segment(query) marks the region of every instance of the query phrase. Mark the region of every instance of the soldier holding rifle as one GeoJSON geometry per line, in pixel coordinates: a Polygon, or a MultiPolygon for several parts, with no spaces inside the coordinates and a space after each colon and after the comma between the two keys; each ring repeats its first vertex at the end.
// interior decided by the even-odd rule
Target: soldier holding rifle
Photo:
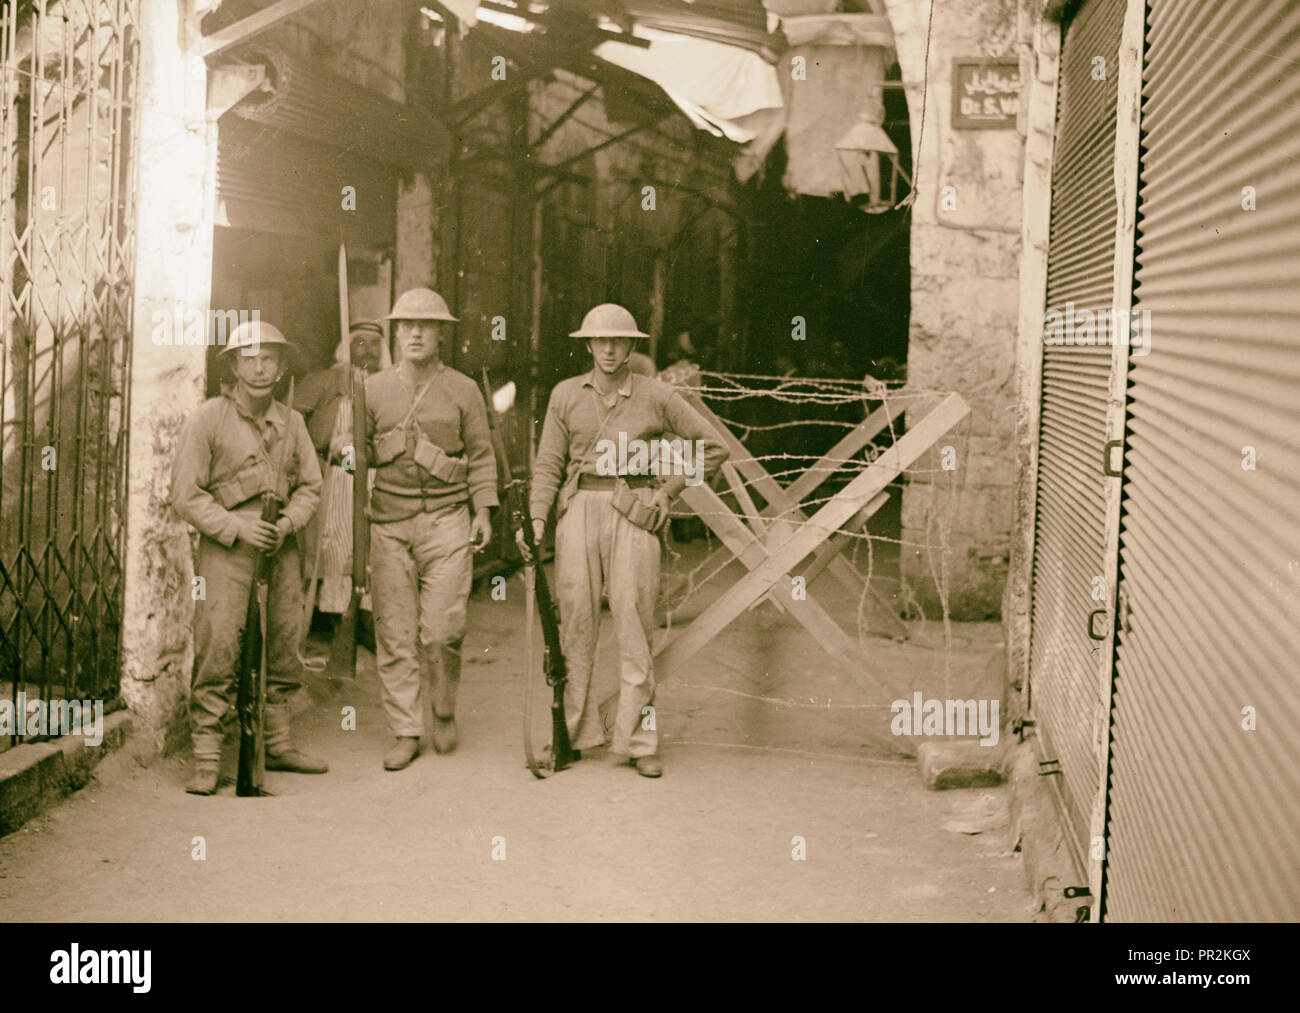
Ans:
{"type": "Polygon", "coordinates": [[[302,602],[297,535],[312,517],[319,500],[322,473],[302,415],[274,399],[273,392],[284,371],[289,342],[275,326],[256,321],[239,324],[217,360],[234,374],[234,385],[198,408],[183,428],[173,469],[172,504],[178,515],[200,532],[194,571],[203,581],[195,612],[195,657],[190,704],[195,769],[186,791],[201,795],[213,795],[218,783],[223,720],[230,709],[249,597],[259,553],[273,554],[267,615],[265,737],[265,769],[315,774],[327,772],[328,764],[291,747],[289,699],[302,683],[296,640],[302,602]],[[270,491],[285,503],[275,523],[262,520],[262,496],[270,491]]]}
{"type": "MultiPolygon", "coordinates": [[[[651,642],[661,557],[660,534],[669,517],[669,503],[687,483],[687,476],[664,458],[648,470],[622,466],[612,472],[597,465],[608,445],[657,445],[667,432],[694,443],[705,455],[690,462],[702,479],[720,467],[727,454],[705,420],[667,383],[631,371],[630,358],[635,339],[647,338],[625,307],[603,303],[590,311],[572,337],[586,340],[595,364],[590,373],[561,381],[551,393],[532,478],[530,505],[535,541],[540,542],[550,508],[558,492],[555,579],[564,654],[568,671],[564,709],[575,756],[606,741],[599,710],[590,690],[600,621],[602,590],[607,592],[620,647],[621,683],[613,729],[612,752],[628,758],[642,776],[662,776],[656,725],[650,712],[655,690],[651,642]]],[[[521,551],[528,552],[520,531],[521,551]]]]}

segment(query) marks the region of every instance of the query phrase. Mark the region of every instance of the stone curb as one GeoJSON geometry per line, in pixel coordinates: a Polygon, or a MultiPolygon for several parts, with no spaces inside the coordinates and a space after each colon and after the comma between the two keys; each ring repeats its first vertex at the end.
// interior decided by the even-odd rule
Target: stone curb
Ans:
{"type": "Polygon", "coordinates": [[[1064,897],[1064,888],[1073,885],[1087,885],[1075,866],[1059,819],[1051,788],[1040,775],[1033,742],[1018,743],[1008,728],[1003,730],[1008,738],[997,747],[982,747],[975,741],[925,741],[917,749],[918,766],[925,788],[932,790],[990,787],[1006,782],[1009,794],[1012,846],[1022,853],[1027,886],[1042,920],[1073,923],[1089,901],[1064,897]]]}
{"type": "Polygon", "coordinates": [[[953,741],[924,741],[917,749],[918,765],[924,785],[931,790],[989,787],[1000,785],[1004,782],[1008,751],[1004,745],[984,746],[973,740],[953,741]]]}
{"type": "Polygon", "coordinates": [[[1046,920],[1053,922],[1075,922],[1081,908],[1091,904],[1088,899],[1067,899],[1063,890],[1070,885],[1087,885],[1086,876],[1080,884],[1080,874],[1076,868],[1060,822],[1051,787],[1040,774],[1033,742],[1027,741],[1013,747],[1008,758],[1011,824],[1014,846],[1022,853],[1028,889],[1046,920]]]}
{"type": "Polygon", "coordinates": [[[33,817],[47,810],[90,781],[95,768],[108,752],[122,747],[132,731],[132,714],[124,709],[105,716],[102,743],[90,747],[81,735],[71,735],[47,742],[17,745],[0,755],[0,836],[12,833],[33,817]]]}

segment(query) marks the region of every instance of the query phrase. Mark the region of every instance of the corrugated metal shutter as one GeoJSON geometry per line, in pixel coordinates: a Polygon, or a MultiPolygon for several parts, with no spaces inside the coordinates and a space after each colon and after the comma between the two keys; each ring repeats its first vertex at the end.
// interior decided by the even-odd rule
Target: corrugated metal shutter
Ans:
{"type": "Polygon", "coordinates": [[[392,243],[395,231],[397,175],[390,166],[281,131],[252,123],[227,114],[220,122],[216,175],[218,205],[216,211],[217,224],[292,236],[345,237],[354,245],[377,247],[392,243]],[[343,207],[343,187],[352,186],[355,196],[355,211],[343,207]]]}
{"type": "Polygon", "coordinates": [[[1130,393],[1120,552],[1122,614],[1116,649],[1105,907],[1108,920],[1294,920],[1300,910],[1300,561],[1300,45],[1300,6],[1288,0],[1150,0],[1142,116],[1144,142],[1138,204],[1137,309],[1150,312],[1151,353],[1130,356],[1130,393]],[[1255,187],[1259,210],[1244,211],[1242,187],[1255,187]],[[1243,731],[1243,707],[1255,708],[1257,729],[1243,731]],[[1244,446],[1257,453],[1256,471],[1242,469],[1244,446]]]}
{"type": "MultiPolygon", "coordinates": [[[[1089,613],[1100,606],[1091,596],[1093,578],[1103,574],[1105,493],[1101,468],[1111,351],[1105,346],[1051,345],[1044,348],[1030,663],[1030,703],[1045,752],[1060,763],[1067,828],[1080,856],[1101,774],[1092,739],[1093,717],[1098,714],[1099,656],[1088,634],[1089,613]]],[[[1090,0],[1067,27],[1063,43],[1053,175],[1046,308],[1064,314],[1080,310],[1107,312],[1111,309],[1116,215],[1113,170],[1116,129],[1117,60],[1124,13],[1124,0],[1090,0]]]]}
{"type": "Polygon", "coordinates": [[[239,50],[239,62],[261,64],[266,68],[270,92],[255,91],[230,109],[231,116],[274,130],[349,151],[396,169],[419,170],[432,166],[448,152],[451,143],[447,127],[419,106],[403,104],[323,69],[318,61],[293,56],[277,48],[257,43],[239,50]]]}

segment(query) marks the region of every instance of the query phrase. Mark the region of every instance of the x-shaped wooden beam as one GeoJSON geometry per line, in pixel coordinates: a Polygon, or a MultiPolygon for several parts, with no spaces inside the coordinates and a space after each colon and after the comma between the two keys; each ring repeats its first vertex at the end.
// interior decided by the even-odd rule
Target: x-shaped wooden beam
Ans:
{"type": "MultiPolygon", "coordinates": [[[[677,670],[744,611],[765,596],[772,595],[854,677],[864,676],[864,661],[855,644],[809,592],[799,597],[777,590],[778,583],[793,588],[791,570],[810,554],[817,554],[833,536],[884,494],[887,486],[970,411],[961,396],[952,393],[810,517],[783,533],[770,528],[764,541],[740,520],[711,488],[703,483],[685,488],[681,498],[707,524],[749,571],[697,616],[687,627],[660,646],[654,654],[658,682],[677,670]]],[[[878,678],[868,675],[881,689],[886,689],[878,678]]]]}
{"type": "MultiPolygon", "coordinates": [[[[799,506],[803,499],[904,413],[908,399],[896,398],[883,404],[845,435],[813,465],[788,486],[781,485],[748,450],[727,425],[697,394],[682,391],[684,397],[717,431],[719,439],[729,451],[730,459],[724,466],[727,480],[756,536],[764,540],[773,535],[785,538],[793,528],[807,520],[807,515],[799,506]],[[746,486],[751,487],[763,497],[765,504],[761,511],[754,507],[746,486]]],[[[887,502],[887,494],[882,493],[880,498],[867,504],[819,550],[817,558],[804,574],[807,583],[827,568],[854,597],[861,594],[863,578],[853,566],[839,554],[875,511],[887,502]]],[[[724,541],[705,561],[704,566],[735,550],[724,541]]],[[[674,607],[680,610],[693,596],[693,592],[674,607]]],[[[883,614],[893,616],[893,610],[885,601],[883,614]]]]}

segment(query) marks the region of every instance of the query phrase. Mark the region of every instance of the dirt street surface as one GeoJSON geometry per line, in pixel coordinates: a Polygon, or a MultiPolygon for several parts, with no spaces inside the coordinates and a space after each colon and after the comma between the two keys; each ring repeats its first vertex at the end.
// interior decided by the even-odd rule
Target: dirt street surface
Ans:
{"type": "MultiPolygon", "coordinates": [[[[391,774],[380,767],[388,736],[372,657],[363,650],[360,678],[317,677],[295,733],[299,743],[332,763],[327,776],[269,773],[274,798],[240,799],[229,786],[210,799],[183,793],[189,757],[177,755],[142,769],[125,752],[108,758],[89,787],[0,842],[0,918],[7,920],[698,920],[1030,921],[1034,916],[1007,830],[1005,788],[927,792],[908,752],[920,741],[888,738],[889,697],[840,673],[803,630],[767,603],[745,614],[660,688],[656,705],[666,775],[648,780],[601,750],[554,778],[537,782],[524,767],[520,736],[525,644],[521,579],[513,575],[503,602],[479,588],[472,599],[458,718],[461,746],[453,755],[437,756],[428,745],[409,769],[391,774]],[[345,707],[356,708],[356,731],[343,730],[345,707]]],[[[929,622],[906,646],[877,638],[862,640],[871,668],[910,691],[977,684],[999,636],[997,625],[953,626],[952,651],[944,652],[942,625],[929,622]]]]}

